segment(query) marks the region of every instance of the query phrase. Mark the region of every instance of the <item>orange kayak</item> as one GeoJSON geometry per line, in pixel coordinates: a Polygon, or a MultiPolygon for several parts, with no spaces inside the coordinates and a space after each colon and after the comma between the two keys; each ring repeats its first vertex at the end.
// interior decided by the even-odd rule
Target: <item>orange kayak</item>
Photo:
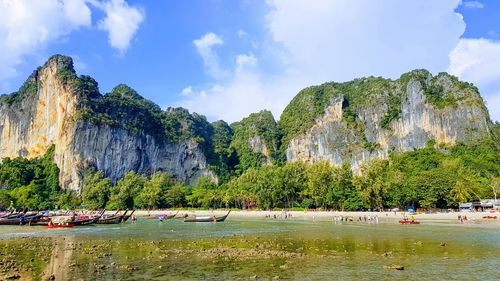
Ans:
{"type": "Polygon", "coordinates": [[[415,221],[407,220],[401,219],[403,220],[399,220],[399,223],[404,224],[419,224],[422,222],[415,221]]]}

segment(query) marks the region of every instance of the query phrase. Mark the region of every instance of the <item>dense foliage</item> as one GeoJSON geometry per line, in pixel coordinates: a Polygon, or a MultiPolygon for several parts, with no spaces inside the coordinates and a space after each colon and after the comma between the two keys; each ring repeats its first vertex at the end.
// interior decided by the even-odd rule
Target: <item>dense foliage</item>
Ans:
{"type": "Polygon", "coordinates": [[[27,97],[31,97],[35,95],[37,91],[38,83],[37,79],[38,74],[38,70],[35,70],[23,84],[17,92],[12,93],[8,95],[4,95],[0,96],[0,104],[5,104],[10,106],[19,104],[23,100],[27,98],[27,97]]]}
{"type": "Polygon", "coordinates": [[[387,160],[375,159],[361,166],[362,173],[354,176],[348,163],[339,167],[331,166],[328,161],[311,164],[300,162],[286,163],[282,165],[267,165],[249,168],[226,183],[218,184],[208,177],[201,178],[195,186],[188,187],[175,182],[167,175],[158,172],[149,179],[129,171],[114,187],[98,173],[90,174],[92,185],[85,185],[83,192],[84,205],[89,207],[132,208],[188,207],[201,208],[210,208],[231,207],[242,208],[254,205],[260,209],[283,208],[315,208],[345,210],[358,210],[413,206],[419,208],[457,208],[459,203],[493,197],[495,193],[499,196],[500,168],[500,160],[497,149],[492,142],[484,142],[471,145],[459,144],[452,147],[436,149],[432,146],[422,149],[399,154],[392,154],[387,160]],[[104,198],[110,198],[108,202],[102,203],[104,198]],[[108,191],[108,195],[103,195],[103,190],[108,191]],[[99,185],[105,186],[100,188],[91,188],[99,185]],[[88,192],[96,194],[89,197],[88,192]]]}
{"type": "Polygon", "coordinates": [[[282,157],[278,154],[278,150],[280,138],[280,133],[275,120],[271,112],[266,110],[259,111],[261,112],[251,114],[247,117],[238,122],[233,123],[231,126],[234,131],[234,135],[230,146],[236,151],[239,159],[239,164],[236,166],[238,174],[250,168],[254,168],[259,167],[266,162],[279,161],[282,157]],[[257,137],[261,143],[261,148],[249,146],[252,139],[257,140],[257,137]]]}
{"type": "Polygon", "coordinates": [[[150,209],[164,207],[177,207],[185,204],[187,192],[187,187],[174,182],[173,178],[168,174],[161,172],[155,173],[149,178],[134,172],[128,172],[114,184],[107,178],[103,177],[102,173],[98,171],[88,171],[84,177],[84,183],[82,191],[82,204],[85,208],[92,209],[99,209],[103,208],[114,209],[132,209],[137,208],[150,209]]]}
{"type": "Polygon", "coordinates": [[[52,145],[42,157],[38,158],[28,159],[19,157],[14,159],[6,158],[2,159],[0,166],[0,209],[5,209],[11,206],[18,208],[24,207],[35,210],[38,209],[45,209],[74,207],[79,204],[78,199],[70,192],[66,192],[59,187],[59,169],[52,161],[54,153],[54,147],[52,145]]]}

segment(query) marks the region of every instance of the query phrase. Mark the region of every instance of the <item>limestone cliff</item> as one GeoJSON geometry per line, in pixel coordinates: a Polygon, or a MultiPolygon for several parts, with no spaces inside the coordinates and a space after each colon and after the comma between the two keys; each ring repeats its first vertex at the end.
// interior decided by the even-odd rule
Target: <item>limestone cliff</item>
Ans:
{"type": "MultiPolygon", "coordinates": [[[[103,99],[97,90],[97,83],[87,77],[77,77],[74,72],[71,59],[63,56],[53,56],[45,65],[34,72],[17,93],[0,97],[0,157],[36,157],[42,155],[51,145],[55,143],[55,153],[54,160],[60,169],[60,185],[77,191],[81,188],[82,173],[86,168],[93,166],[114,180],[122,176],[125,172],[133,170],[143,173],[149,173],[157,171],[165,171],[171,173],[180,180],[189,183],[195,181],[200,175],[213,175],[207,167],[207,161],[202,148],[194,138],[187,137],[181,140],[173,140],[166,137],[162,138],[140,128],[135,130],[108,122],[98,122],[85,116],[92,104],[103,99]],[[94,86],[94,90],[88,91],[94,86]]],[[[118,112],[122,115],[128,112],[118,112]]]]}
{"type": "Polygon", "coordinates": [[[366,78],[344,83],[330,83],[306,89],[296,97],[283,113],[281,121],[286,122],[283,126],[288,132],[286,156],[289,161],[301,160],[311,162],[327,160],[337,166],[348,160],[356,171],[362,162],[375,157],[386,158],[391,151],[402,152],[422,148],[428,145],[441,146],[470,141],[489,136],[491,122],[486,108],[477,90],[473,85],[458,81],[455,77],[442,73],[434,77],[426,71],[420,70],[407,73],[397,80],[388,80],[380,78],[366,78]],[[295,121],[293,114],[302,110],[300,120],[295,121]],[[306,116],[314,116],[309,121],[306,116]]]}
{"type": "Polygon", "coordinates": [[[247,117],[238,122],[232,124],[234,134],[231,145],[236,151],[240,159],[240,166],[255,167],[264,164],[271,164],[277,157],[277,152],[279,144],[279,133],[276,122],[271,112],[266,110],[259,111],[261,112],[251,114],[247,117]]]}

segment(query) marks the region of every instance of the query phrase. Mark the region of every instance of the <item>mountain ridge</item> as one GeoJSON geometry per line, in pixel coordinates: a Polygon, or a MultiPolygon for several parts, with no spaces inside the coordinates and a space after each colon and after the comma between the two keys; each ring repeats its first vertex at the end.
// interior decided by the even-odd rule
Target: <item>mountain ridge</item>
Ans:
{"type": "Polygon", "coordinates": [[[130,170],[148,174],[158,171],[168,171],[181,181],[192,184],[202,175],[225,181],[249,168],[292,161],[314,162],[326,160],[336,165],[349,161],[356,170],[362,162],[374,158],[386,158],[390,152],[402,152],[425,147],[432,140],[436,147],[476,140],[483,137],[495,137],[490,128],[492,124],[486,107],[477,89],[472,84],[460,81],[455,77],[443,72],[433,77],[427,70],[417,70],[403,74],[399,79],[393,80],[376,77],[359,78],[352,81],[341,83],[330,82],[305,88],[295,96],[277,122],[269,111],[263,110],[229,126],[224,121],[208,122],[204,116],[181,108],[170,108],[164,110],[124,84],[117,85],[110,93],[100,94],[96,80],[87,75],[77,76],[70,57],[55,55],[30,75],[18,92],[0,97],[1,134],[0,157],[36,157],[42,155],[52,144],[56,145],[54,159],[61,170],[60,181],[62,187],[77,190],[81,188],[83,170],[92,167],[102,171],[114,181],[130,170]]]}

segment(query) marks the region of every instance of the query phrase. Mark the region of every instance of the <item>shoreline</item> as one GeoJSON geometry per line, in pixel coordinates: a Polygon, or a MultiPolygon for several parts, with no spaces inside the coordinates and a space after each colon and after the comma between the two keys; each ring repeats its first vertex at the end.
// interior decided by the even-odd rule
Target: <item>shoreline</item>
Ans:
{"type": "MultiPolygon", "coordinates": [[[[287,214],[287,219],[298,220],[307,220],[330,221],[339,216],[348,217],[353,217],[354,221],[361,217],[373,217],[377,216],[381,222],[395,222],[401,219],[405,216],[409,217],[413,216],[418,221],[440,221],[455,222],[459,224],[458,216],[467,216],[467,223],[500,223],[500,212],[491,213],[489,212],[455,212],[443,213],[419,214],[409,215],[408,212],[371,212],[349,211],[272,211],[250,210],[231,210],[230,217],[254,219],[265,219],[270,217],[274,219],[274,214],[279,219],[284,219],[282,215],[287,214]],[[484,216],[497,216],[497,219],[483,219],[484,216]]],[[[155,216],[161,214],[174,214],[179,211],[178,216],[186,214],[190,216],[224,215],[228,212],[224,210],[153,210],[149,211],[145,210],[137,210],[135,213],[139,219],[150,216],[155,216]]]]}

